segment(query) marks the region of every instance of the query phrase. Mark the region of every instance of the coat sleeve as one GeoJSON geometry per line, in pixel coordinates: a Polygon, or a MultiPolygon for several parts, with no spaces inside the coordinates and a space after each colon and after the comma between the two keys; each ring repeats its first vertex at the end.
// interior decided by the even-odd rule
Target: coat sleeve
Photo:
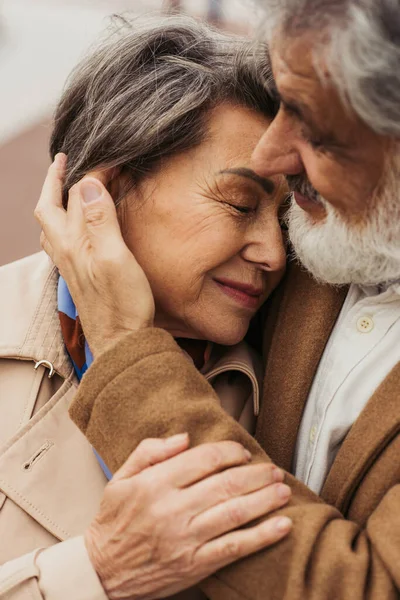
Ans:
{"type": "Polygon", "coordinates": [[[10,561],[0,566],[0,600],[107,600],[107,597],[92,565],[85,547],[83,537],[78,537],[67,541],[58,543],[46,549],[39,549],[10,561]]]}
{"type": "MultiPolygon", "coordinates": [[[[400,597],[400,485],[389,490],[363,529],[346,519],[333,507],[325,503],[300,482],[287,473],[286,479],[293,491],[293,497],[288,506],[278,512],[293,518],[294,528],[287,538],[274,546],[230,565],[201,583],[201,588],[211,600],[283,600],[388,600],[400,597]]],[[[184,356],[172,338],[162,330],[152,329],[128,335],[122,342],[97,358],[84,377],[70,410],[70,415],[114,472],[141,440],[147,437],[162,437],[185,431],[189,432],[192,445],[225,439],[236,440],[248,448],[257,462],[270,460],[254,439],[220,407],[213,390],[184,356]]]]}

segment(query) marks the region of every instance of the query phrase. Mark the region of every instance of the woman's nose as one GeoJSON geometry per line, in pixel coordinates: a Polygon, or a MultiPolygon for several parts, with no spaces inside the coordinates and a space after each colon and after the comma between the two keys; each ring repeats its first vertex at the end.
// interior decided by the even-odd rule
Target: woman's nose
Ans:
{"type": "Polygon", "coordinates": [[[294,139],[295,133],[289,121],[285,121],[279,113],[275,119],[260,139],[252,155],[252,167],[258,174],[264,177],[270,177],[276,175],[295,175],[301,173],[304,169],[300,155],[294,144],[294,139]]]}
{"type": "Polygon", "coordinates": [[[277,223],[272,226],[267,228],[257,228],[249,238],[247,243],[242,252],[242,257],[249,262],[256,263],[261,268],[267,271],[276,272],[283,270],[286,264],[286,249],[283,238],[281,227],[277,223]]]}

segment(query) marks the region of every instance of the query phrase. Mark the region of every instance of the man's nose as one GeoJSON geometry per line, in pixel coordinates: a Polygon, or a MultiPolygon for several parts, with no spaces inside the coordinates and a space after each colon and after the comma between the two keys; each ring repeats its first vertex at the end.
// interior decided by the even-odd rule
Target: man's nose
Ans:
{"type": "Polygon", "coordinates": [[[295,133],[289,123],[285,123],[279,113],[275,119],[260,139],[252,155],[252,167],[258,174],[264,177],[270,177],[276,175],[293,175],[300,174],[304,169],[300,155],[294,144],[294,139],[295,133]]]}

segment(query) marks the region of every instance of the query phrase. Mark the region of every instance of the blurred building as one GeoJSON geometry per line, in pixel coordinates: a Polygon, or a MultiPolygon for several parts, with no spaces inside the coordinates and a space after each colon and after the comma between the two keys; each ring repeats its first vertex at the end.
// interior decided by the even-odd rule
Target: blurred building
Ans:
{"type": "Polygon", "coordinates": [[[209,19],[217,25],[234,31],[245,32],[251,28],[249,0],[0,0],[0,79],[1,83],[0,108],[0,265],[39,250],[39,231],[33,219],[33,212],[49,162],[48,143],[53,110],[69,72],[89,46],[106,26],[108,15],[127,11],[137,14],[162,10],[167,11],[182,11],[209,19]]]}

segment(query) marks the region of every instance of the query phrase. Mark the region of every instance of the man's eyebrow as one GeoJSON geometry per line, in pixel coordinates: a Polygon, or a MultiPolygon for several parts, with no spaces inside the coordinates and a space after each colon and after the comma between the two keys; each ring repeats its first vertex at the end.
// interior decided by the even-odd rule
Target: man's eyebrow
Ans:
{"type": "Polygon", "coordinates": [[[326,144],[338,149],[343,148],[343,144],[339,141],[334,133],[320,128],[314,121],[312,117],[312,114],[308,106],[299,101],[287,100],[281,98],[281,102],[287,112],[295,116],[297,119],[305,124],[313,135],[318,136],[326,144]]]}
{"type": "Polygon", "coordinates": [[[221,170],[219,173],[222,174],[232,174],[247,178],[253,181],[262,187],[262,188],[266,193],[271,194],[275,191],[275,184],[269,179],[262,177],[256,173],[251,169],[243,167],[239,167],[237,168],[233,168],[221,170]]]}
{"type": "Polygon", "coordinates": [[[281,97],[280,100],[285,110],[295,116],[302,121],[311,128],[318,131],[320,130],[313,119],[311,112],[308,106],[301,102],[287,99],[281,97]]]}

